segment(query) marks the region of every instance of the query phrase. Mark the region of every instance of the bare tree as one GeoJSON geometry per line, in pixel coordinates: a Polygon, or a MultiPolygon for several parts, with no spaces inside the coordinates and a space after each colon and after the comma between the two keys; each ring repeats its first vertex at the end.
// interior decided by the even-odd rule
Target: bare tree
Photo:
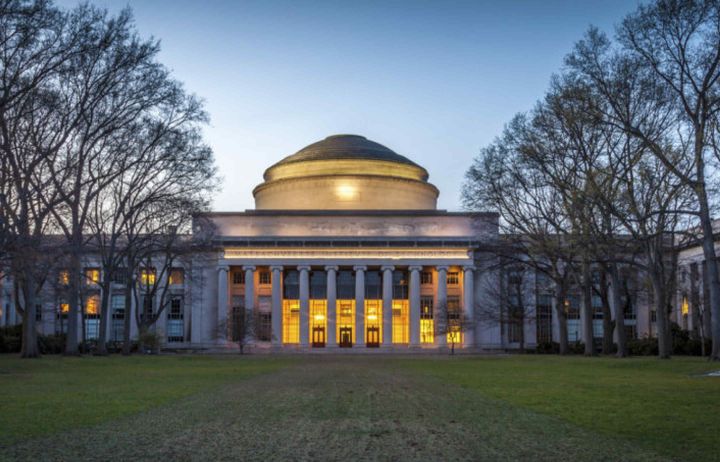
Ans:
{"type": "Polygon", "coordinates": [[[717,205],[712,193],[715,171],[714,165],[720,158],[720,152],[714,149],[720,100],[717,96],[720,86],[720,4],[712,0],[661,0],[641,7],[625,19],[618,30],[618,46],[614,47],[608,38],[593,28],[568,59],[570,66],[595,86],[606,100],[608,118],[640,142],[676,180],[692,190],[698,205],[697,216],[702,233],[702,245],[709,276],[709,295],[712,314],[713,347],[712,358],[720,361],[720,286],[714,241],[712,210],[717,205]],[[635,75],[644,76],[643,86],[637,89],[641,96],[635,100],[644,117],[638,117],[638,110],[628,111],[626,94],[619,90],[612,75],[613,63],[619,60],[632,61],[635,75]],[[681,168],[677,162],[678,152],[682,157],[681,168]],[[657,130],[660,124],[666,125],[667,130],[657,130]],[[668,149],[668,139],[673,145],[668,149]]]}

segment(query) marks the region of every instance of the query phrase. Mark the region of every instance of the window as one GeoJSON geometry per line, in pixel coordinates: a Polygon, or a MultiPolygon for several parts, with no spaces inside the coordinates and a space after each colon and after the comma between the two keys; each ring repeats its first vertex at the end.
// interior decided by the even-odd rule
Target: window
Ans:
{"type": "Polygon", "coordinates": [[[169,276],[169,285],[182,285],[184,282],[184,268],[171,268],[169,276]]]}
{"type": "Polygon", "coordinates": [[[127,268],[123,267],[119,267],[121,268],[116,268],[112,273],[112,282],[118,284],[126,284],[127,282],[127,268]]]}
{"type": "Polygon", "coordinates": [[[241,285],[245,283],[244,278],[245,280],[245,277],[244,272],[240,271],[234,271],[232,274],[232,284],[237,285],[241,285]]]}
{"type": "Polygon", "coordinates": [[[262,285],[266,285],[271,284],[271,273],[268,271],[259,271],[259,284],[262,285]]]}
{"type": "Polygon", "coordinates": [[[184,322],[183,301],[181,297],[173,297],[170,302],[168,313],[167,326],[167,340],[169,343],[176,342],[184,342],[184,322]]]}
{"type": "Polygon", "coordinates": [[[382,299],[382,279],[380,273],[377,271],[367,271],[365,275],[365,298],[371,300],[382,299]]]}
{"type": "Polygon", "coordinates": [[[99,268],[85,268],[84,272],[85,276],[85,284],[98,284],[100,281],[100,272],[99,268]]]}
{"type": "Polygon", "coordinates": [[[64,270],[59,271],[58,277],[58,281],[60,285],[68,285],[70,281],[69,280],[69,271],[64,269],[64,270]]]}
{"type": "Polygon", "coordinates": [[[99,312],[100,306],[99,294],[92,294],[86,298],[85,315],[85,327],[86,339],[97,339],[99,336],[99,329],[100,319],[99,312]]]}
{"type": "Polygon", "coordinates": [[[232,298],[232,310],[230,314],[229,325],[230,338],[236,342],[240,341],[243,331],[245,328],[245,303],[244,296],[234,295],[232,298]]]}
{"type": "Polygon", "coordinates": [[[258,307],[255,322],[256,320],[256,332],[257,340],[262,341],[272,341],[272,331],[271,316],[272,304],[271,297],[267,296],[258,296],[258,307]]]}
{"type": "Polygon", "coordinates": [[[337,295],[338,299],[345,299],[347,300],[355,298],[355,277],[353,272],[348,270],[342,270],[338,272],[337,281],[337,295]]]}
{"type": "Polygon", "coordinates": [[[259,312],[257,318],[257,340],[267,342],[271,341],[272,337],[272,321],[270,312],[259,312]]]}
{"type": "Polygon", "coordinates": [[[681,309],[681,314],[684,316],[688,316],[689,312],[689,305],[687,296],[685,295],[682,300],[681,309]]]}
{"type": "Polygon", "coordinates": [[[392,276],[392,299],[408,300],[408,286],[407,273],[404,271],[393,271],[392,276]]]}
{"type": "Polygon", "coordinates": [[[283,284],[284,299],[290,299],[295,300],[299,299],[299,272],[296,270],[286,270],[284,276],[283,284]]]}
{"type": "Polygon", "coordinates": [[[552,340],[552,300],[550,295],[543,294],[538,296],[536,309],[537,313],[537,343],[550,343],[552,340]]]}
{"type": "Polygon", "coordinates": [[[151,319],[154,311],[153,308],[153,299],[151,295],[145,295],[143,298],[143,310],[141,316],[141,320],[145,321],[151,319]]]}
{"type": "Polygon", "coordinates": [[[94,294],[87,297],[86,302],[86,310],[85,308],[86,315],[97,316],[99,315],[99,295],[94,294]]]}
{"type": "Polygon", "coordinates": [[[428,285],[432,284],[433,281],[432,272],[428,271],[424,271],[422,272],[421,273],[421,284],[424,285],[428,285]]]}
{"type": "Polygon", "coordinates": [[[459,283],[459,273],[457,272],[448,272],[447,275],[447,284],[450,285],[458,285],[459,283]]]}
{"type": "Polygon", "coordinates": [[[592,295],[591,299],[591,303],[593,310],[593,319],[597,319],[600,320],[604,318],[602,298],[598,295],[592,295]]]}
{"type": "Polygon", "coordinates": [[[580,319],[580,308],[579,310],[580,300],[577,295],[571,295],[565,301],[565,311],[568,319],[580,319]]]}
{"type": "Polygon", "coordinates": [[[652,310],[651,313],[651,322],[657,322],[657,312],[656,310],[652,310]]]}
{"type": "Polygon", "coordinates": [[[299,300],[283,300],[283,320],[282,324],[283,334],[283,344],[294,344],[299,343],[299,300]]]}
{"type": "Polygon", "coordinates": [[[125,308],[125,294],[116,294],[111,296],[111,331],[110,340],[116,342],[124,340],[124,330],[125,308]]]}
{"type": "Polygon", "coordinates": [[[392,343],[397,344],[404,344],[409,342],[409,302],[406,300],[392,300],[392,343]]]}
{"type": "Polygon", "coordinates": [[[156,272],[155,268],[149,268],[145,268],[141,269],[140,274],[140,283],[144,286],[154,285],[156,280],[156,272]]]}
{"type": "Polygon", "coordinates": [[[327,279],[325,271],[312,271],[310,274],[310,299],[325,299],[327,291],[327,279]]]}
{"type": "Polygon", "coordinates": [[[59,305],[58,309],[57,318],[58,323],[56,325],[56,331],[58,334],[62,333],[66,333],[67,327],[67,319],[69,312],[70,307],[68,303],[63,302],[59,305]]]}

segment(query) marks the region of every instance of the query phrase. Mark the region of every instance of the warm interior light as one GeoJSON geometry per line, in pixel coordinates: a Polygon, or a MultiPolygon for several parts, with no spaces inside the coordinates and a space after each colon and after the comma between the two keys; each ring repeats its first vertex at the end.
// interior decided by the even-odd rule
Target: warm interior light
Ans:
{"type": "Polygon", "coordinates": [[[318,314],[314,315],[314,320],[317,321],[323,321],[325,318],[326,317],[322,314],[318,314]]]}
{"type": "Polygon", "coordinates": [[[358,195],[358,191],[355,187],[351,185],[344,184],[337,186],[336,191],[337,197],[341,200],[351,200],[356,199],[358,195]]]}
{"type": "Polygon", "coordinates": [[[688,315],[689,311],[689,305],[687,297],[684,297],[682,302],[681,309],[682,315],[684,316],[688,315]]]}
{"type": "Polygon", "coordinates": [[[377,316],[373,314],[371,314],[367,316],[368,320],[372,321],[376,321],[377,320],[377,316]]]}

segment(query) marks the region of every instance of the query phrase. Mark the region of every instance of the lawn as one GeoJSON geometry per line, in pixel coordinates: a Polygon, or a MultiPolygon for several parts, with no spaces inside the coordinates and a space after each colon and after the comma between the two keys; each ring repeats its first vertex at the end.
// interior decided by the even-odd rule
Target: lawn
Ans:
{"type": "Polygon", "coordinates": [[[720,379],[699,376],[706,371],[720,367],[698,360],[565,358],[538,356],[485,357],[295,356],[267,357],[197,356],[81,358],[46,357],[38,361],[21,361],[13,357],[0,357],[0,459],[7,460],[412,460],[717,460],[720,449],[717,436],[720,423],[720,379]]]}
{"type": "Polygon", "coordinates": [[[703,377],[706,372],[720,369],[720,364],[712,364],[701,358],[675,358],[666,362],[653,358],[632,358],[628,359],[543,356],[514,356],[504,357],[465,358],[453,361],[431,360],[405,360],[405,365],[423,374],[431,374],[449,382],[478,391],[485,396],[496,398],[522,408],[557,417],[600,434],[627,438],[642,445],[681,460],[720,460],[720,377],[703,377]]]}

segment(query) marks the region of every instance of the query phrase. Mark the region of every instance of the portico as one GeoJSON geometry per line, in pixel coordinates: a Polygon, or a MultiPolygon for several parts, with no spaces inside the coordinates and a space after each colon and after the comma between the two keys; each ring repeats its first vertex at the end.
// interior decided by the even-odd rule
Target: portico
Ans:
{"type": "Polygon", "coordinates": [[[373,351],[393,349],[436,349],[448,346],[474,348],[486,334],[475,314],[480,283],[484,276],[482,259],[483,249],[497,238],[497,215],[435,210],[436,188],[427,182],[428,175],[424,168],[378,144],[354,135],[339,135],[314,144],[268,168],[264,183],[255,189],[257,209],[240,212],[219,212],[206,214],[198,222],[198,233],[207,228],[218,254],[209,276],[217,278],[208,299],[216,301],[216,318],[208,323],[219,327],[216,346],[230,349],[240,337],[256,348],[319,351],[338,349],[373,351]],[[251,331],[239,336],[237,329],[252,325],[251,331]]]}

